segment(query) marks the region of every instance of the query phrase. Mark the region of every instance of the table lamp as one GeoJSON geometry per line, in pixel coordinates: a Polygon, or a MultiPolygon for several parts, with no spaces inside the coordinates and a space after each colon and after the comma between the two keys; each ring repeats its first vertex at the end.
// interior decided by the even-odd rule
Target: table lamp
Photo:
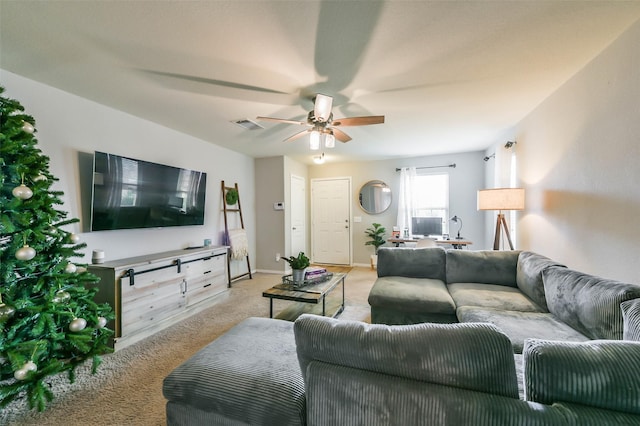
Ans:
{"type": "Polygon", "coordinates": [[[504,215],[501,211],[510,210],[523,210],[525,197],[524,188],[498,188],[492,189],[479,190],[477,194],[477,210],[499,210],[497,218],[493,250],[499,250],[502,227],[509,243],[510,250],[514,249],[510,234],[504,215]]]}
{"type": "Polygon", "coordinates": [[[456,239],[462,239],[461,235],[460,234],[462,227],[463,226],[462,219],[456,215],[455,215],[449,219],[453,222],[455,223],[459,223],[459,226],[456,239]]]}

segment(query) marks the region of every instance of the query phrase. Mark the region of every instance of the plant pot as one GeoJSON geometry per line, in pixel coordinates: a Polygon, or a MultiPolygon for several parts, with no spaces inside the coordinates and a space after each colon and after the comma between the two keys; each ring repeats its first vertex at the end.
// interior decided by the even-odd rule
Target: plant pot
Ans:
{"type": "Polygon", "coordinates": [[[292,272],[292,279],[294,283],[300,285],[304,284],[306,268],[304,269],[293,269],[292,272]]]}
{"type": "Polygon", "coordinates": [[[377,267],[377,265],[378,255],[374,254],[372,255],[371,256],[371,269],[376,269],[377,267]]]}

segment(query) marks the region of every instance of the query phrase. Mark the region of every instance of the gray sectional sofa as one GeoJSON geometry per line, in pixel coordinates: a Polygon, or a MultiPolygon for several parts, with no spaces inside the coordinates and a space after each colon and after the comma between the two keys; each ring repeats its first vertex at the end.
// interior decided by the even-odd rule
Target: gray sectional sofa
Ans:
{"type": "Polygon", "coordinates": [[[320,426],[351,425],[443,425],[458,426],[567,425],[640,425],[640,342],[599,340],[586,343],[574,343],[528,340],[523,350],[525,397],[519,397],[514,358],[510,339],[493,325],[472,323],[448,324],[425,323],[395,326],[348,321],[303,314],[295,323],[275,319],[249,318],[204,348],[165,378],[163,392],[167,400],[167,424],[171,426],[226,425],[316,425],[320,426]]]}
{"type": "Polygon", "coordinates": [[[452,425],[640,425],[640,287],[579,273],[532,252],[470,252],[453,249],[380,249],[377,280],[369,294],[373,321],[393,324],[369,324],[303,314],[295,323],[265,318],[247,318],[194,355],[165,378],[162,391],[167,400],[167,425],[186,425],[452,425]]]}
{"type": "Polygon", "coordinates": [[[516,353],[521,353],[526,339],[531,338],[575,342],[581,342],[597,339],[622,340],[625,324],[621,304],[626,301],[640,303],[640,286],[597,277],[569,269],[546,257],[528,251],[474,251],[446,250],[439,248],[381,248],[378,254],[378,278],[369,295],[373,323],[391,324],[477,322],[494,324],[509,337],[516,353]]]}

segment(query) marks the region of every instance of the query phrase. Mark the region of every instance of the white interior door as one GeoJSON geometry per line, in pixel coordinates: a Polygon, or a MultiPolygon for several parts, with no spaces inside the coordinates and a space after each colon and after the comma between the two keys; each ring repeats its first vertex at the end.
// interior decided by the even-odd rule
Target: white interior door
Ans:
{"type": "Polygon", "coordinates": [[[317,263],[351,265],[351,226],[350,219],[351,182],[350,178],[334,178],[332,179],[315,179],[311,181],[312,197],[311,201],[312,225],[312,260],[317,263]]]}
{"type": "Polygon", "coordinates": [[[303,177],[292,175],[291,178],[291,197],[290,201],[291,223],[291,255],[295,256],[301,251],[306,252],[306,195],[305,180],[303,177]]]}

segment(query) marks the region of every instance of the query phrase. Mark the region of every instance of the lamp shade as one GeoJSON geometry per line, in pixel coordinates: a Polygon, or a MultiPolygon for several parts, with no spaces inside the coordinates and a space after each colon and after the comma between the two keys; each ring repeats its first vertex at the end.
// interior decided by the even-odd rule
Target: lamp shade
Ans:
{"type": "Polygon", "coordinates": [[[525,205],[525,193],[523,188],[498,188],[492,189],[479,190],[477,194],[477,210],[523,210],[525,205]]]}

